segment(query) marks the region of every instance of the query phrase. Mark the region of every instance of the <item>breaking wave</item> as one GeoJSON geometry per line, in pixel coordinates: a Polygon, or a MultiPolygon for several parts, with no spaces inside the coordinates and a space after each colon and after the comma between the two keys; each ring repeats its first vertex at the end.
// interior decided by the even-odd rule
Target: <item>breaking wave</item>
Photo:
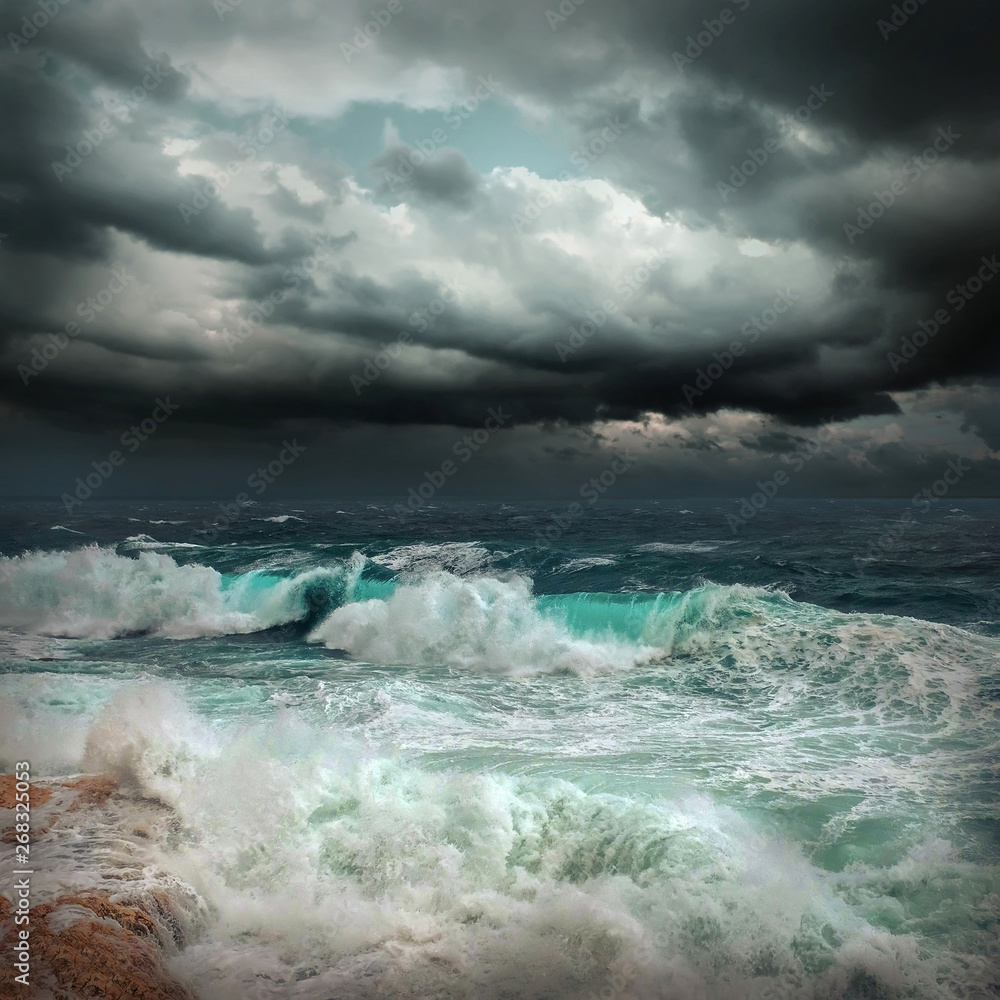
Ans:
{"type": "MultiPolygon", "coordinates": [[[[173,867],[204,897],[199,938],[171,960],[173,969],[209,1000],[246,996],[322,1000],[329,997],[515,997],[717,1000],[746,995],[791,1000],[822,996],[837,1000],[987,995],[991,959],[975,955],[976,935],[958,916],[972,904],[984,923],[996,920],[995,869],[964,864],[950,842],[927,836],[889,866],[838,872],[821,868],[796,845],[703,794],[653,798],[584,790],[561,778],[426,770],[408,761],[367,755],[350,734],[298,731],[295,756],[276,748],[275,733],[265,727],[226,737],[190,712],[181,699],[160,684],[122,691],[91,719],[81,765],[116,776],[127,796],[96,834],[121,845],[155,800],[169,805],[187,833],[179,849],[170,825],[153,829],[173,867]],[[942,949],[931,958],[923,946],[930,939],[942,949]]],[[[175,878],[158,889],[181,897],[193,891],[175,878]]]]}
{"type": "Polygon", "coordinates": [[[792,600],[786,593],[757,587],[707,585],[683,592],[535,594],[530,577],[513,573],[498,576],[473,573],[465,559],[480,560],[480,552],[445,550],[439,556],[450,564],[460,557],[462,573],[413,567],[427,565],[425,552],[402,551],[373,565],[358,553],[339,562],[294,572],[267,569],[225,574],[202,564],[179,564],[167,554],[141,549],[132,557],[94,545],[71,551],[35,553],[0,560],[0,626],[34,634],[70,638],[107,639],[144,634],[180,639],[258,632],[295,623],[297,634],[365,663],[441,667],[487,673],[528,674],[571,672],[586,676],[650,665],[681,683],[775,699],[794,676],[812,685],[832,684],[851,693],[852,705],[887,712],[916,706],[927,715],[958,711],[974,697],[975,663],[998,662],[997,641],[951,626],[892,616],[840,612],[792,600]],[[408,572],[393,577],[386,564],[406,566],[408,572]]]}
{"type": "Polygon", "coordinates": [[[0,625],[61,637],[100,639],[148,633],[178,639],[260,631],[320,614],[347,599],[355,573],[349,564],[328,569],[319,567],[288,578],[262,571],[229,576],[202,565],[178,565],[169,555],[141,550],[135,559],[94,545],[71,551],[28,553],[22,556],[0,559],[0,625]]]}

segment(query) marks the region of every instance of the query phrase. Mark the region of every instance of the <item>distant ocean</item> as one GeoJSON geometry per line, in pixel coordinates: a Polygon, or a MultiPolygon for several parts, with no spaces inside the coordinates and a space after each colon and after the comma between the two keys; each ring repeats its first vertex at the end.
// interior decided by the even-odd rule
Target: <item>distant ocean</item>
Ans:
{"type": "MultiPolygon", "coordinates": [[[[165,802],[175,818],[143,848],[155,859],[144,876],[185,897],[191,924],[171,967],[206,1000],[237,998],[801,998],[991,998],[1000,990],[1000,501],[958,499],[913,507],[908,500],[773,501],[734,533],[731,501],[602,502],[572,518],[565,504],[434,503],[402,517],[391,502],[257,504],[224,527],[217,503],[86,503],[68,515],[60,504],[0,504],[0,766],[29,759],[34,777],[113,772],[129,796],[91,837],[119,843],[145,800],[165,802]]],[[[43,863],[70,871],[84,857],[69,841],[43,863]]]]}

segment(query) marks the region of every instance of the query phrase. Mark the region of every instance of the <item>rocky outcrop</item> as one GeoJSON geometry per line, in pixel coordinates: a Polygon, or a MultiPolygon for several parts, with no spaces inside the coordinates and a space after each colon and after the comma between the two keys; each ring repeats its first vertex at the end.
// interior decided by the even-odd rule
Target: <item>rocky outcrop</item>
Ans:
{"type": "MultiPolygon", "coordinates": [[[[0,775],[0,809],[10,810],[14,808],[16,803],[16,780],[14,775],[0,775]]],[[[29,785],[31,801],[33,805],[42,806],[52,797],[52,790],[39,785],[29,785]]]]}
{"type": "MultiPolygon", "coordinates": [[[[184,927],[190,922],[177,894],[151,886],[150,870],[135,861],[123,867],[107,863],[95,850],[93,867],[78,869],[80,883],[104,883],[66,891],[66,885],[73,882],[73,872],[45,872],[46,857],[59,857],[55,842],[61,834],[78,838],[81,818],[91,829],[100,828],[102,813],[120,799],[113,777],[93,776],[70,782],[45,782],[31,785],[32,904],[28,912],[30,933],[30,986],[16,982],[14,949],[20,927],[16,926],[13,897],[5,872],[0,899],[0,998],[73,1000],[95,997],[117,1000],[194,1000],[194,993],[166,970],[165,957],[184,943],[184,927]]],[[[0,775],[0,810],[13,809],[14,777],[0,775]]],[[[138,838],[150,837],[148,824],[129,831],[138,838]]],[[[154,817],[167,811],[153,803],[148,810],[154,817]]],[[[13,842],[14,827],[5,828],[3,840],[13,842]]],[[[113,819],[119,824],[124,814],[119,812],[113,819]]]]}
{"type": "Polygon", "coordinates": [[[30,912],[31,939],[30,986],[26,988],[15,980],[13,949],[15,931],[9,902],[0,896],[0,919],[7,933],[0,943],[0,996],[40,998],[50,995],[59,1000],[96,997],[112,1000],[135,998],[142,1000],[193,1000],[192,994],[166,971],[154,919],[141,903],[113,902],[109,893],[94,892],[87,894],[62,896],[53,903],[33,907],[30,912]],[[49,918],[68,907],[74,907],[71,926],[54,929],[49,918]]]}

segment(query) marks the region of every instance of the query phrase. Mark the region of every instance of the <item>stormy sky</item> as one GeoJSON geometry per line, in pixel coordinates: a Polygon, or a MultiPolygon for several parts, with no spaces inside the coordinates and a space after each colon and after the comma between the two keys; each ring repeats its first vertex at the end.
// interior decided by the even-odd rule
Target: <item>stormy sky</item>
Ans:
{"type": "Polygon", "coordinates": [[[0,60],[0,388],[6,495],[58,496],[116,450],[121,454],[102,496],[227,496],[292,443],[301,451],[274,489],[285,496],[396,495],[476,443],[446,487],[450,496],[563,497],[626,451],[634,460],[616,488],[622,496],[744,495],[777,470],[795,468],[784,495],[912,495],[958,462],[957,494],[1000,494],[1000,277],[1000,8],[976,1],[629,0],[495,0],[459,5],[443,0],[132,0],[4,0],[0,60]]]}

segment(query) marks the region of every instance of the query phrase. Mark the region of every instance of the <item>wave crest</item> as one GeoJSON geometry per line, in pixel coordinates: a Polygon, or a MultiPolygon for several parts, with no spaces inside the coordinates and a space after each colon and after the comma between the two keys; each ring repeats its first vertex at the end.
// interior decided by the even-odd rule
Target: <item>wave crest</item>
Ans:
{"type": "Polygon", "coordinates": [[[365,601],[339,607],[308,638],[348,652],[357,659],[382,663],[445,666],[505,673],[566,672],[589,673],[630,667],[648,658],[650,650],[616,641],[609,635],[607,639],[574,636],[565,624],[545,615],[532,596],[530,580],[514,575],[504,580],[489,577],[461,578],[445,572],[434,572],[412,584],[400,586],[387,599],[365,601]]]}
{"type": "Polygon", "coordinates": [[[134,559],[94,544],[74,551],[34,552],[0,560],[0,624],[39,633],[63,637],[99,639],[150,633],[176,639],[254,632],[319,616],[346,600],[357,572],[350,566],[314,569],[289,578],[261,571],[229,577],[202,565],[179,565],[168,555],[142,550],[134,559]]]}

